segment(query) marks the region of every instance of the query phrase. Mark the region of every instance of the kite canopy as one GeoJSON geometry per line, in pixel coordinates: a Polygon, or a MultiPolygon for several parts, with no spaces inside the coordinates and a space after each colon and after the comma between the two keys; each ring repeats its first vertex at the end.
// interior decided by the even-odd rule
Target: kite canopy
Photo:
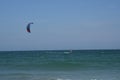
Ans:
{"type": "Polygon", "coordinates": [[[28,23],[27,27],[25,28],[27,28],[27,32],[31,33],[30,26],[32,23],[33,25],[33,22],[29,22],[31,23],[28,23]]]}

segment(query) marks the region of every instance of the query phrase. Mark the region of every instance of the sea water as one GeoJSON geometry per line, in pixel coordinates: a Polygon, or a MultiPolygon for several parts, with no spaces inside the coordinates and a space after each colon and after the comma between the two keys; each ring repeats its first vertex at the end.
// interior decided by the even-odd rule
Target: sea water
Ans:
{"type": "Polygon", "coordinates": [[[65,50],[45,50],[43,51],[1,51],[0,54],[0,80],[120,80],[120,50],[71,50],[73,51],[65,50]]]}

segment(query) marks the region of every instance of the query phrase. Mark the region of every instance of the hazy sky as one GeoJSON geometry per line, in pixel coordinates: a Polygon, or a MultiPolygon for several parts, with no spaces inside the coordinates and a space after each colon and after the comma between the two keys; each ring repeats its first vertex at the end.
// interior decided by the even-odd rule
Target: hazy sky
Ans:
{"type": "Polygon", "coordinates": [[[0,51],[5,50],[33,50],[64,49],[120,49],[120,0],[0,0],[0,51]],[[29,22],[33,22],[35,23],[31,25],[31,33],[27,33],[26,30],[26,26],[29,22]]]}

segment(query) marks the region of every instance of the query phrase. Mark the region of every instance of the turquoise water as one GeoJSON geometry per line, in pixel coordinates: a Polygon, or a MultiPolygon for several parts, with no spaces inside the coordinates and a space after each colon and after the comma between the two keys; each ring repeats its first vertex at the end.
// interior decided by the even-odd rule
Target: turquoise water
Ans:
{"type": "Polygon", "coordinates": [[[43,51],[1,51],[0,54],[0,80],[120,80],[120,50],[73,50],[72,52],[68,50],[45,50],[43,51]]]}

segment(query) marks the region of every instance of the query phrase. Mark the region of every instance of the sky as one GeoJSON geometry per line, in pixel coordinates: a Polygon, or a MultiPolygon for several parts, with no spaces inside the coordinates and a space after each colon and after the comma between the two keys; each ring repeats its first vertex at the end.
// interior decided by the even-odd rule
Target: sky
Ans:
{"type": "Polygon", "coordinates": [[[120,0],[0,0],[0,51],[5,51],[26,50],[52,50],[71,49],[120,49],[120,0]],[[35,23],[31,25],[31,33],[26,32],[26,27],[29,22],[35,23]]]}

